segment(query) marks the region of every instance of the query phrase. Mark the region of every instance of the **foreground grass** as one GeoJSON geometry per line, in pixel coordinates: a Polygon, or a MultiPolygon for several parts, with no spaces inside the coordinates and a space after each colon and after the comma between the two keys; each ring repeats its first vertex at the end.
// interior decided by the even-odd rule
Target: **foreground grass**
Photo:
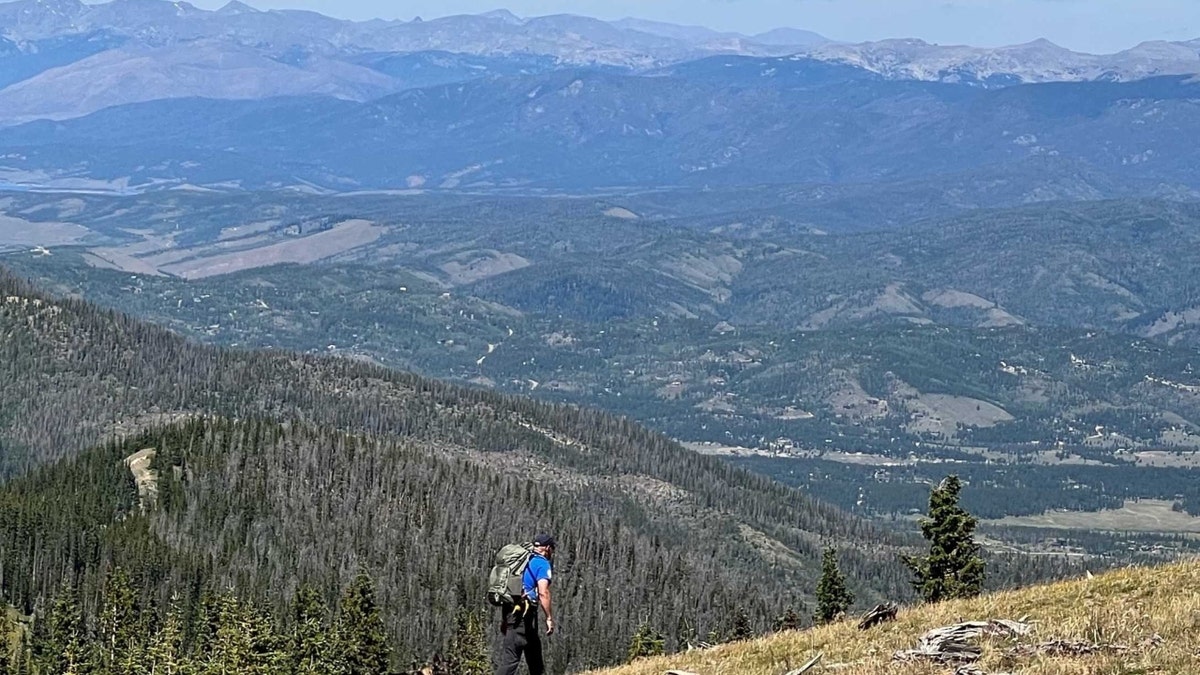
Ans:
{"type": "Polygon", "coordinates": [[[725,645],[714,649],[643,660],[628,666],[592,673],[596,675],[660,675],[669,669],[679,669],[703,675],[780,675],[805,663],[818,653],[823,653],[822,662],[808,673],[927,675],[951,675],[955,667],[925,663],[898,663],[893,660],[894,651],[915,648],[918,638],[927,630],[964,621],[1025,618],[1036,626],[1033,634],[1017,641],[991,638],[983,640],[983,657],[975,666],[985,673],[1011,673],[1025,675],[1121,675],[1200,674],[1200,560],[1154,568],[1130,568],[1087,579],[994,594],[972,600],[917,607],[900,612],[896,622],[859,632],[852,621],[803,632],[784,633],[763,639],[725,645]],[[1032,645],[1053,640],[1074,641],[1129,648],[1123,651],[1111,648],[1085,656],[1009,656],[1004,653],[1017,644],[1032,645]]]}

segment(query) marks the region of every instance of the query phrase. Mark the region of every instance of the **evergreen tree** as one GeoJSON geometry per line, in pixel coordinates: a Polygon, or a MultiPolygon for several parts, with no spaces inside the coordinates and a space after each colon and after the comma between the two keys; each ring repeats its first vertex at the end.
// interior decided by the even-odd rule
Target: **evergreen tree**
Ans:
{"type": "Polygon", "coordinates": [[[227,675],[231,673],[245,673],[251,675],[271,675],[287,672],[286,654],[270,620],[264,613],[251,605],[239,602],[230,592],[219,600],[219,623],[216,633],[207,650],[205,662],[200,671],[202,675],[227,675]]]}
{"type": "Polygon", "coordinates": [[[214,613],[216,620],[215,629],[198,654],[201,661],[199,671],[200,675],[224,675],[228,673],[241,672],[250,660],[249,636],[242,631],[241,620],[241,610],[238,600],[229,592],[218,597],[215,602],[214,613]]]}
{"type": "Polygon", "coordinates": [[[821,625],[835,621],[846,612],[854,600],[854,595],[846,586],[844,577],[839,568],[835,549],[831,546],[825,548],[824,552],[821,577],[816,591],[817,607],[813,617],[816,624],[821,625]]]}
{"type": "Polygon", "coordinates": [[[64,581],[54,598],[48,613],[42,620],[35,622],[35,626],[44,621],[45,629],[41,640],[35,640],[37,672],[76,675],[81,672],[86,660],[86,641],[83,632],[83,621],[76,588],[68,581],[64,581]]]}
{"type": "Polygon", "coordinates": [[[793,609],[789,608],[784,614],[776,619],[773,627],[776,632],[800,630],[803,627],[800,615],[793,609]]]}
{"type": "Polygon", "coordinates": [[[184,619],[177,597],[172,599],[172,604],[161,626],[148,643],[140,672],[152,675],[183,675],[188,672],[184,647],[184,619]]]}
{"type": "Polygon", "coordinates": [[[977,525],[977,519],[958,506],[962,484],[957,476],[951,475],[944,479],[931,493],[929,501],[929,513],[920,523],[923,536],[930,544],[929,555],[917,557],[905,557],[904,561],[913,573],[913,586],[926,602],[932,603],[950,599],[976,597],[982,592],[985,573],[980,545],[974,540],[974,531],[977,525]]]}
{"type": "Polygon", "coordinates": [[[631,639],[628,655],[628,661],[632,662],[639,658],[662,655],[664,652],[665,640],[662,634],[652,628],[648,620],[643,621],[631,639]]]}
{"type": "Polygon", "coordinates": [[[456,613],[456,631],[450,647],[447,666],[449,672],[458,675],[487,675],[492,672],[489,653],[489,642],[485,630],[486,620],[477,613],[461,609],[456,613]]]}
{"type": "Polygon", "coordinates": [[[0,603],[0,675],[12,675],[13,665],[15,661],[15,653],[10,652],[10,640],[9,636],[14,632],[16,628],[9,619],[7,613],[7,608],[4,604],[0,603]]]}
{"type": "Polygon", "coordinates": [[[18,655],[21,651],[20,643],[13,644],[12,640],[19,638],[18,625],[10,618],[8,606],[5,602],[0,602],[0,675],[12,675],[18,655]]]}
{"type": "MultiPolygon", "coordinates": [[[[27,675],[32,671],[31,656],[31,643],[32,637],[19,620],[15,625],[11,623],[7,632],[0,625],[0,634],[8,635],[15,630],[14,642],[10,644],[6,642],[0,645],[0,661],[5,661],[4,666],[8,668],[7,675],[27,675]],[[5,651],[9,646],[13,647],[11,652],[5,651]]],[[[1,624],[4,619],[0,619],[1,624]]]]}
{"type": "MultiPolygon", "coordinates": [[[[119,655],[118,659],[110,672],[119,675],[156,675],[145,668],[147,656],[148,645],[143,636],[129,642],[119,655]]],[[[104,671],[90,671],[95,675],[104,671]]],[[[140,622],[136,625],[141,626],[140,622]]]]}
{"type": "Polygon", "coordinates": [[[242,630],[248,635],[249,651],[249,660],[247,666],[242,672],[252,675],[280,675],[290,672],[288,654],[286,650],[286,641],[280,634],[268,613],[263,608],[248,605],[239,617],[242,630]]]}
{"type": "Polygon", "coordinates": [[[315,675],[335,672],[335,664],[329,630],[326,621],[328,612],[324,601],[316,590],[307,585],[302,585],[297,590],[292,602],[291,615],[292,623],[288,647],[291,671],[297,675],[315,675]]]}
{"type": "Polygon", "coordinates": [[[739,608],[734,615],[731,628],[729,632],[729,641],[737,641],[748,640],[754,636],[749,617],[744,609],[739,608]]]}
{"type": "Polygon", "coordinates": [[[344,675],[375,675],[386,672],[389,666],[390,654],[385,630],[375,595],[374,583],[367,574],[360,572],[345,591],[334,631],[338,654],[344,675]]]}
{"type": "Polygon", "coordinates": [[[187,616],[188,621],[185,625],[185,652],[200,655],[208,654],[215,643],[220,624],[221,605],[225,597],[210,589],[206,589],[200,595],[197,608],[187,616]]]}
{"type": "Polygon", "coordinates": [[[128,575],[122,569],[113,569],[108,572],[103,591],[100,613],[98,618],[96,639],[90,644],[90,669],[102,672],[113,672],[130,660],[130,652],[135,650],[137,611],[134,592],[128,575]]]}

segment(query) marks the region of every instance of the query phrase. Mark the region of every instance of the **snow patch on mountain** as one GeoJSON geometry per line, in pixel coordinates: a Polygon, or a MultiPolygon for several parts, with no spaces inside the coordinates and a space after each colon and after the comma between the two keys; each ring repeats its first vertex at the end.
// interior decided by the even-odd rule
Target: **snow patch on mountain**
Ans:
{"type": "Polygon", "coordinates": [[[1200,48],[1190,43],[1148,42],[1115,54],[1097,55],[1071,51],[1044,39],[1025,44],[988,49],[965,46],[941,46],[914,39],[897,39],[857,44],[824,44],[799,52],[805,57],[855,66],[895,79],[950,82],[962,82],[996,85],[1061,81],[1086,81],[1105,80],[1128,81],[1155,76],[1200,73],[1200,48]]]}

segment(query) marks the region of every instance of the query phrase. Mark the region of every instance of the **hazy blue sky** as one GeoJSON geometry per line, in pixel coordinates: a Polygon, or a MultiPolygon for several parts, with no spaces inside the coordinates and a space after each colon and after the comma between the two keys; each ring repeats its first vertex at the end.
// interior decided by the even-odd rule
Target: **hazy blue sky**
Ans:
{"type": "MultiPolygon", "coordinates": [[[[610,19],[627,16],[703,25],[726,30],[757,32],[781,26],[811,29],[838,40],[858,41],[894,37],[917,37],[943,44],[970,44],[989,46],[1026,42],[1042,36],[1076,50],[1106,52],[1119,50],[1149,39],[1185,40],[1200,37],[1200,0],[248,0],[248,4],[261,8],[302,8],[350,19],[433,17],[457,13],[475,13],[503,6],[523,16],[570,12],[610,19]]],[[[193,0],[199,7],[216,8],[226,0],[193,0]]]]}

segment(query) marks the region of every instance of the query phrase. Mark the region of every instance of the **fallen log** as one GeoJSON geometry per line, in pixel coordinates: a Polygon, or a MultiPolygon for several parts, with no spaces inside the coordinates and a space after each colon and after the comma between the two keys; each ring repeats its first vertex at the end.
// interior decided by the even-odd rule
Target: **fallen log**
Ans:
{"type": "Polygon", "coordinates": [[[983,636],[997,636],[1013,638],[1029,634],[1033,628],[1031,624],[1019,621],[999,620],[967,622],[930,630],[920,638],[916,649],[899,651],[894,654],[894,660],[905,661],[928,660],[944,664],[959,664],[970,663],[978,660],[982,652],[980,647],[969,642],[983,636]]]}
{"type": "Polygon", "coordinates": [[[858,626],[858,630],[867,630],[877,625],[895,620],[898,610],[898,606],[894,603],[886,603],[878,605],[867,612],[862,616],[858,626]]]}
{"type": "Polygon", "coordinates": [[[1051,640],[1037,644],[1019,645],[1006,650],[1005,655],[1014,658],[1038,656],[1085,656],[1100,653],[1124,653],[1131,650],[1128,645],[1091,643],[1082,641],[1051,640]]]}
{"type": "Polygon", "coordinates": [[[954,675],[1013,675],[1009,673],[988,673],[973,665],[964,665],[955,670],[954,675]]]}
{"type": "Polygon", "coordinates": [[[784,675],[801,675],[807,672],[816,666],[821,660],[823,656],[823,653],[819,653],[804,665],[797,669],[789,671],[784,675]]]}

